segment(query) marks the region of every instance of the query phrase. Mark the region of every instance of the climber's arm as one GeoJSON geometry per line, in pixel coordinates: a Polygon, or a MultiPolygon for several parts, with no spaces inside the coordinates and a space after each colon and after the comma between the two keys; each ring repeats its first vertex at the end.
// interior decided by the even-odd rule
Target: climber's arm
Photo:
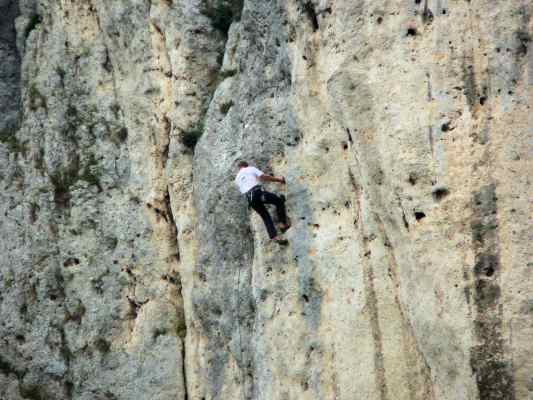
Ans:
{"type": "Polygon", "coordinates": [[[276,182],[284,184],[285,182],[285,181],[284,177],[276,177],[265,174],[259,176],[259,180],[260,180],[263,182],[276,182]]]}

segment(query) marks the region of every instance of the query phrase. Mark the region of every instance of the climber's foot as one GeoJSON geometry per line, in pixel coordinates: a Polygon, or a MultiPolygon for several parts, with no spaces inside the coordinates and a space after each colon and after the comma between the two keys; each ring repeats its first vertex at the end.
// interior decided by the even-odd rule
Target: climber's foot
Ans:
{"type": "Polygon", "coordinates": [[[277,236],[272,239],[275,243],[276,243],[284,246],[288,244],[288,241],[285,239],[281,238],[278,236],[277,236]]]}
{"type": "Polygon", "coordinates": [[[290,222],[287,222],[289,223],[283,224],[281,225],[280,228],[282,232],[286,232],[291,226],[290,222]]]}

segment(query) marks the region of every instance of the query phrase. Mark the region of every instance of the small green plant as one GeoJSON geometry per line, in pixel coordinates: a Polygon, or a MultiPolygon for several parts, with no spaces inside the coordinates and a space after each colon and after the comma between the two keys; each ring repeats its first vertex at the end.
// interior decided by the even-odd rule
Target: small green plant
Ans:
{"type": "Polygon", "coordinates": [[[73,321],[74,322],[78,324],[80,324],[82,320],[86,313],[86,308],[80,300],[77,300],[76,304],[73,305],[75,306],[70,307],[65,310],[65,322],[73,321]]]}
{"type": "Polygon", "coordinates": [[[110,139],[114,144],[119,145],[127,140],[128,136],[128,130],[126,127],[122,127],[119,129],[115,129],[117,130],[112,131],[110,139]]]}
{"type": "Polygon", "coordinates": [[[91,49],[88,47],[84,46],[79,49],[78,57],[81,58],[85,58],[89,57],[91,53],[91,49]]]}
{"type": "Polygon", "coordinates": [[[17,154],[22,154],[24,158],[28,152],[28,147],[26,142],[20,142],[16,136],[17,135],[13,134],[1,135],[0,138],[0,143],[4,144],[8,149],[9,152],[17,154]]]}
{"type": "Polygon", "coordinates": [[[101,188],[100,180],[102,175],[102,172],[98,165],[98,162],[93,154],[91,154],[85,166],[79,174],[78,178],[86,182],[90,185],[97,186],[100,190],[101,188]]]}
{"type": "Polygon", "coordinates": [[[95,347],[100,353],[105,354],[109,353],[111,349],[111,345],[110,342],[103,338],[99,338],[95,341],[94,345],[95,347]]]}
{"type": "Polygon", "coordinates": [[[233,76],[236,75],[237,71],[233,69],[231,70],[226,70],[220,71],[219,76],[222,80],[233,76]]]}
{"type": "Polygon", "coordinates": [[[60,80],[63,86],[64,83],[64,80],[66,75],[66,71],[61,67],[60,66],[56,66],[55,70],[57,75],[60,77],[60,80]]]}
{"type": "Polygon", "coordinates": [[[4,285],[7,289],[8,288],[12,287],[14,281],[13,277],[10,276],[10,277],[5,276],[4,279],[4,285]]]}
{"type": "MultiPolygon", "coordinates": [[[[224,70],[222,71],[218,71],[220,72],[210,74],[210,77],[208,82],[208,86],[213,93],[219,85],[227,78],[234,76],[237,72],[236,70],[224,70]]],[[[223,62],[221,60],[219,64],[223,62]]]]}
{"type": "Polygon", "coordinates": [[[45,149],[41,146],[38,153],[34,155],[34,165],[35,169],[43,173],[46,169],[45,160],[45,149]]]}
{"type": "Polygon", "coordinates": [[[41,16],[37,14],[33,14],[30,18],[30,19],[26,28],[24,37],[27,39],[30,33],[42,22],[42,18],[41,16]]]}
{"type": "Polygon", "coordinates": [[[528,50],[529,44],[532,40],[532,39],[529,33],[524,31],[517,31],[516,34],[518,40],[518,44],[517,51],[518,56],[523,56],[527,54],[528,50]]]}
{"type": "Polygon", "coordinates": [[[47,105],[45,97],[41,94],[37,87],[35,83],[34,83],[29,86],[27,94],[29,101],[29,105],[30,109],[34,111],[41,107],[47,109],[47,105]]]}
{"type": "Polygon", "coordinates": [[[226,114],[228,113],[230,109],[234,104],[232,100],[228,100],[230,101],[225,102],[220,105],[220,110],[222,114],[226,114]]]}
{"type": "Polygon", "coordinates": [[[50,175],[50,179],[52,184],[54,188],[54,201],[58,207],[65,208],[69,206],[71,197],[70,193],[70,189],[72,185],[76,182],[77,178],[77,171],[66,169],[62,169],[57,171],[50,175]]]}
{"type": "Polygon", "coordinates": [[[213,27],[221,32],[226,36],[232,23],[240,20],[243,6],[245,0],[214,0],[211,5],[204,2],[202,10],[202,13],[211,19],[213,27]]]}
{"type": "Polygon", "coordinates": [[[190,129],[186,131],[183,131],[180,137],[182,143],[189,149],[193,152],[197,143],[202,135],[204,130],[204,126],[205,122],[202,120],[190,129]]]}

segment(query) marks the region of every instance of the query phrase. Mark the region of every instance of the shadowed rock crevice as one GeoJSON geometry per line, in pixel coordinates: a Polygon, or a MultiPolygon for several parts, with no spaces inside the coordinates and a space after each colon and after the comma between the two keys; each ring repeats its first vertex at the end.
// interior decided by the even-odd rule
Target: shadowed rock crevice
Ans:
{"type": "Polygon", "coordinates": [[[15,19],[19,14],[19,0],[2,0],[0,3],[0,58],[2,61],[0,65],[0,109],[2,113],[0,120],[0,143],[7,143],[15,134],[18,129],[21,110],[21,85],[20,81],[21,73],[21,62],[17,48],[16,42],[15,19]]]}

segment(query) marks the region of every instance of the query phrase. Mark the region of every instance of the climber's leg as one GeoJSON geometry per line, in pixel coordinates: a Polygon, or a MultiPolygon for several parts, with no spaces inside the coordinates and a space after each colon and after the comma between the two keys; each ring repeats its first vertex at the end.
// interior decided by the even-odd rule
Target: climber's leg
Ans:
{"type": "Polygon", "coordinates": [[[286,230],[291,226],[288,222],[285,205],[285,199],[273,193],[262,191],[262,199],[264,203],[271,204],[275,205],[278,219],[282,224],[282,230],[286,230]]]}
{"type": "Polygon", "coordinates": [[[268,233],[271,240],[277,237],[277,233],[273,222],[271,217],[263,203],[259,199],[255,200],[251,204],[251,206],[262,218],[268,233]]]}

